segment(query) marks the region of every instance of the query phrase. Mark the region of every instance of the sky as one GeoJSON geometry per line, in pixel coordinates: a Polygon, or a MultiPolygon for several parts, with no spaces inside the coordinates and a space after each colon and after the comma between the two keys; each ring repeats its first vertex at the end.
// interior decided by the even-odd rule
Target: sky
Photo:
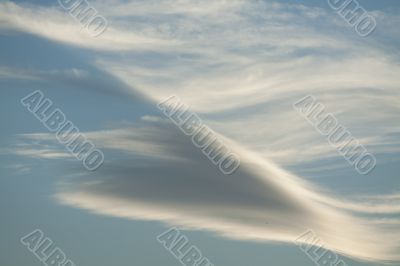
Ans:
{"type": "Polygon", "coordinates": [[[366,37],[360,36],[326,1],[164,0],[98,0],[88,2],[108,24],[96,37],[57,1],[0,1],[0,116],[3,121],[0,132],[0,234],[0,265],[44,265],[19,240],[36,229],[42,230],[76,265],[182,265],[158,240],[157,236],[172,227],[179,228],[214,266],[249,265],[312,265],[316,264],[293,242],[304,232],[311,229],[324,244],[325,249],[335,253],[349,266],[400,265],[400,68],[399,1],[357,1],[376,21],[376,28],[366,37]],[[38,90],[47,98],[105,155],[103,165],[90,172],[20,100],[38,90]],[[239,168],[231,175],[223,174],[157,106],[171,95],[177,96],[240,160],[239,168]],[[376,160],[376,166],[367,174],[360,174],[293,104],[311,94],[376,160]]]}

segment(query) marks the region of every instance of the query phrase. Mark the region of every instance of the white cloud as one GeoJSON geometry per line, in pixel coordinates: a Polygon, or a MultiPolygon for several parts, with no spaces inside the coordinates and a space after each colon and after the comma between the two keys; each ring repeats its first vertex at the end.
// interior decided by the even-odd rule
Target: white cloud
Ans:
{"type": "MultiPolygon", "coordinates": [[[[223,175],[203,155],[175,126],[164,122],[144,122],[134,127],[85,133],[108,157],[103,166],[91,177],[76,178],[72,183],[63,183],[55,197],[64,204],[85,209],[95,213],[133,219],[154,220],[198,230],[208,230],[229,238],[263,241],[291,242],[307,229],[311,227],[321,237],[327,248],[348,256],[370,261],[400,260],[397,251],[399,246],[398,221],[394,219],[387,219],[386,215],[399,214],[400,210],[396,194],[389,196],[366,196],[358,200],[333,197],[332,193],[317,187],[286,171],[256,153],[252,152],[229,140],[229,147],[240,157],[241,165],[233,175],[223,175]],[[374,218],[367,218],[363,214],[374,214],[374,218]]],[[[30,139],[39,141],[49,149],[54,138],[49,134],[27,134],[22,136],[26,141],[30,139]]],[[[29,144],[25,148],[29,150],[29,144]]]]}
{"type": "MultiPolygon", "coordinates": [[[[152,126],[88,132],[88,137],[105,149],[146,159],[144,164],[123,161],[100,168],[104,179],[94,184],[82,183],[60,192],[57,197],[61,202],[99,213],[137,219],[159,220],[192,228],[210,230],[229,237],[244,239],[290,242],[307,228],[315,230],[329,248],[353,257],[369,260],[399,260],[399,230],[382,226],[386,220],[373,224],[367,218],[357,217],[358,213],[390,214],[399,212],[398,205],[382,201],[362,203],[339,199],[321,193],[319,189],[310,185],[272,163],[269,159],[285,165],[308,162],[338,155],[292,107],[293,102],[310,93],[314,94],[362,143],[375,152],[400,152],[400,144],[396,137],[399,132],[400,98],[399,61],[387,44],[371,37],[362,39],[343,23],[335,23],[336,15],[317,8],[311,8],[300,5],[288,5],[267,1],[191,1],[166,0],[162,1],[131,1],[95,2],[96,8],[110,21],[110,28],[98,38],[89,37],[69,15],[56,8],[19,5],[10,2],[0,3],[0,27],[31,33],[64,44],[95,51],[92,64],[118,78],[156,103],[173,94],[177,95],[204,119],[214,130],[240,144],[232,146],[241,157],[242,167],[233,177],[220,176],[191,144],[164,123],[160,123],[153,117],[142,117],[145,122],[152,121],[152,126]]],[[[46,149],[36,155],[27,147],[18,153],[27,156],[58,157],[57,152],[46,149]]],[[[398,20],[384,15],[386,23],[398,25],[398,20]]]]}
{"type": "MultiPolygon", "coordinates": [[[[391,214],[400,212],[398,205],[385,202],[376,202],[364,203],[346,199],[338,200],[314,186],[287,172],[256,154],[231,143],[230,147],[240,157],[241,163],[239,170],[230,176],[222,175],[190,142],[188,138],[183,138],[174,127],[162,123],[158,126],[147,127],[147,133],[139,137],[144,146],[163,146],[161,154],[183,159],[172,164],[166,156],[148,157],[149,163],[137,166],[134,158],[116,161],[110,160],[93,176],[94,183],[87,177],[66,186],[62,186],[56,196],[61,203],[89,210],[95,213],[133,219],[156,220],[193,229],[208,230],[230,238],[263,241],[291,242],[308,228],[312,228],[321,237],[328,248],[348,256],[360,259],[378,261],[400,259],[397,252],[399,236],[395,227],[389,230],[387,226],[393,226],[394,220],[388,221],[382,220],[378,223],[373,219],[358,217],[357,213],[391,214]]],[[[110,147],[106,139],[123,142],[120,129],[114,132],[88,133],[102,148],[110,147]]],[[[127,128],[122,130],[135,139],[138,128],[127,128]]],[[[135,146],[129,146],[133,152],[142,153],[135,146]]],[[[125,145],[121,151],[125,152],[129,147],[125,145]]]]}

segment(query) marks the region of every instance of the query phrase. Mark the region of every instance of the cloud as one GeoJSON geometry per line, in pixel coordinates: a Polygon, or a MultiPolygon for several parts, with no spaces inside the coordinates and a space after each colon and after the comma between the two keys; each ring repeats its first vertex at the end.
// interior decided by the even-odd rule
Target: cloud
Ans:
{"type": "Polygon", "coordinates": [[[32,172],[32,169],[30,165],[22,164],[11,164],[13,165],[4,166],[4,168],[9,169],[15,170],[14,171],[15,173],[20,174],[27,174],[32,172]]]}
{"type": "Polygon", "coordinates": [[[4,66],[0,66],[0,78],[9,79],[44,80],[62,80],[60,79],[79,80],[84,79],[88,77],[88,72],[85,70],[77,68],[74,68],[59,70],[54,69],[45,71],[46,70],[12,68],[4,66]]]}
{"type": "MultiPolygon", "coordinates": [[[[92,180],[78,178],[73,184],[61,187],[56,197],[62,203],[103,214],[136,219],[156,220],[189,228],[209,230],[231,238],[265,241],[291,242],[308,228],[315,230],[328,248],[355,258],[376,261],[400,260],[398,222],[381,216],[399,214],[398,199],[369,199],[363,202],[338,198],[275,165],[298,165],[339,156],[292,107],[293,102],[311,93],[373,153],[396,153],[400,151],[398,118],[400,113],[399,72],[398,56],[389,42],[379,42],[391,33],[382,29],[377,38],[361,39],[333,14],[323,9],[265,1],[190,1],[165,0],[161,1],[113,1],[112,7],[107,1],[97,1],[93,4],[110,23],[109,29],[96,39],[88,36],[73,19],[59,8],[27,5],[8,2],[0,4],[0,28],[30,33],[59,43],[92,51],[89,63],[118,79],[132,91],[146,96],[153,105],[175,93],[212,128],[229,141],[243,163],[233,176],[224,176],[174,127],[152,116],[143,116],[141,126],[87,132],[88,138],[108,152],[107,161],[92,180]],[[379,216],[370,219],[365,214],[379,216]]],[[[24,147],[17,150],[20,155],[61,159],[48,142],[44,147],[24,147]]],[[[381,12],[378,18],[395,29],[399,20],[381,12]]],[[[49,142],[49,134],[35,134],[21,137],[49,142]]],[[[73,70],[68,75],[85,79],[84,73],[73,70]]],[[[10,71],[0,70],[0,76],[10,76],[10,71]]],[[[32,76],[22,72],[22,77],[32,76]]]]}
{"type": "Polygon", "coordinates": [[[102,34],[102,40],[93,37],[85,31],[82,27],[69,13],[64,11],[61,7],[44,7],[28,5],[19,5],[8,1],[0,4],[0,28],[25,32],[44,37],[45,38],[70,45],[98,50],[108,51],[119,50],[128,50],[135,47],[146,50],[151,49],[165,49],[175,42],[173,41],[170,42],[141,35],[125,31],[111,27],[107,29],[106,33],[102,34]]]}
{"type": "Polygon", "coordinates": [[[56,137],[48,134],[22,134],[18,137],[19,141],[14,148],[5,148],[0,150],[0,154],[12,154],[27,157],[33,158],[52,159],[66,159],[74,157],[66,149],[65,151],[61,149],[54,143],[56,137]]]}
{"type": "Polygon", "coordinates": [[[32,80],[36,80],[41,79],[38,77],[31,71],[25,70],[21,70],[17,71],[17,70],[12,68],[1,66],[0,67],[0,79],[17,79],[32,80]]]}
{"type": "MultiPolygon", "coordinates": [[[[367,218],[361,214],[371,213],[384,215],[400,213],[397,203],[369,199],[369,203],[344,199],[339,200],[329,193],[284,170],[256,153],[252,152],[229,140],[229,147],[240,157],[241,165],[233,175],[223,175],[175,126],[164,122],[144,121],[133,127],[85,133],[87,137],[94,141],[107,155],[107,162],[92,175],[81,176],[68,183],[61,183],[55,197],[60,203],[79,208],[86,209],[94,213],[132,219],[153,220],[197,230],[207,230],[229,238],[256,241],[273,241],[290,243],[309,228],[315,231],[328,248],[347,256],[365,260],[378,261],[392,261],[399,260],[398,251],[399,245],[398,220],[367,218]]],[[[51,146],[51,134],[28,135],[23,138],[41,141],[51,146]]]]}

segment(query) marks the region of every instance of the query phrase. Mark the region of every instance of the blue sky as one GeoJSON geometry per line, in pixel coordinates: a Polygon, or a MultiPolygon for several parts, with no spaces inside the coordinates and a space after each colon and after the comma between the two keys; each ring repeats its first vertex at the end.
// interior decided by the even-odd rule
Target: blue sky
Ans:
{"type": "Polygon", "coordinates": [[[108,22],[108,29],[98,37],[89,36],[77,21],[54,1],[0,1],[0,115],[3,122],[0,135],[0,208],[3,214],[1,220],[0,263],[6,265],[42,265],[18,240],[38,227],[54,241],[76,265],[180,265],[178,261],[156,241],[156,236],[172,226],[178,226],[214,265],[311,265],[315,264],[291,241],[307,229],[313,229],[332,251],[337,252],[348,265],[385,265],[385,261],[400,266],[400,204],[400,150],[399,39],[398,28],[400,24],[398,1],[358,1],[378,21],[375,31],[367,37],[361,37],[324,1],[175,1],[97,1],[90,2],[108,22]],[[235,174],[225,177],[157,108],[157,103],[174,94],[180,98],[241,157],[241,165],[235,174]],[[104,164],[94,172],[87,171],[21,103],[21,98],[39,89],[105,154],[104,164]],[[291,105],[308,94],[314,95],[376,158],[378,164],[369,175],[360,175],[291,105]]]}

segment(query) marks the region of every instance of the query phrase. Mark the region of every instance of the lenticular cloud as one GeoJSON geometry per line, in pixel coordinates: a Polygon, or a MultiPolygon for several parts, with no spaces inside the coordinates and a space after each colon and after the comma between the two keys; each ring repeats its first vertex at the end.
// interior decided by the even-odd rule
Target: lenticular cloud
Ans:
{"type": "MultiPolygon", "coordinates": [[[[386,206],[360,204],[341,201],[321,193],[314,187],[268,161],[234,143],[230,143],[230,147],[241,157],[241,165],[233,175],[225,175],[219,172],[184,135],[171,125],[157,122],[140,127],[88,133],[104,149],[118,153],[130,154],[132,160],[112,160],[97,172],[95,180],[83,179],[62,187],[56,197],[61,203],[89,210],[95,213],[133,219],[158,221],[191,229],[210,231],[229,238],[257,241],[265,241],[292,242],[307,229],[314,230],[327,249],[358,259],[377,261],[392,261],[400,259],[398,251],[400,235],[392,226],[385,223],[374,223],[368,219],[356,216],[355,213],[368,212],[368,206],[377,212],[381,208],[385,211],[386,206]]],[[[388,211],[400,211],[394,207],[388,211]]]]}

